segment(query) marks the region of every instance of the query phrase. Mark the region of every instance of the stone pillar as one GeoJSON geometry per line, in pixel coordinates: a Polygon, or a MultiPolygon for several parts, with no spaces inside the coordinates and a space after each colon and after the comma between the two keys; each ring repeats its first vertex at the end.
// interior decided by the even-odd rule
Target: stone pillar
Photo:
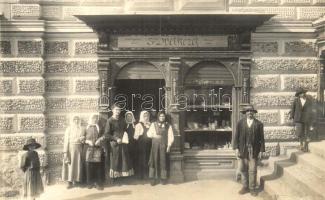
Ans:
{"type": "Polygon", "coordinates": [[[111,99],[110,95],[111,91],[111,86],[109,78],[110,66],[110,60],[108,59],[101,59],[98,61],[98,65],[99,81],[99,90],[100,94],[99,107],[101,113],[107,113],[111,105],[111,103],[110,99],[111,99]]]}
{"type": "Polygon", "coordinates": [[[170,103],[168,106],[168,111],[170,115],[174,133],[174,143],[171,150],[170,157],[170,182],[184,182],[183,165],[183,156],[181,153],[182,146],[179,123],[180,125],[180,112],[178,106],[177,97],[179,93],[179,87],[180,81],[179,72],[181,68],[181,59],[173,57],[169,59],[169,66],[168,70],[170,90],[167,97],[169,97],[170,103]]]}

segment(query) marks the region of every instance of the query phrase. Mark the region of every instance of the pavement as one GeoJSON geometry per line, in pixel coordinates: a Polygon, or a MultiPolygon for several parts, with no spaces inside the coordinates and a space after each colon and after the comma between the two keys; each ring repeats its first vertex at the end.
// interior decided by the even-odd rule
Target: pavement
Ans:
{"type": "Polygon", "coordinates": [[[111,186],[107,186],[102,190],[83,188],[78,188],[66,189],[66,185],[62,184],[45,187],[45,193],[41,195],[40,199],[49,200],[123,200],[193,200],[191,199],[200,200],[263,200],[263,192],[256,197],[251,196],[249,193],[244,195],[239,195],[238,192],[241,188],[241,184],[233,180],[225,179],[220,180],[203,180],[187,182],[179,184],[172,184],[151,186],[147,181],[127,181],[111,186]]]}

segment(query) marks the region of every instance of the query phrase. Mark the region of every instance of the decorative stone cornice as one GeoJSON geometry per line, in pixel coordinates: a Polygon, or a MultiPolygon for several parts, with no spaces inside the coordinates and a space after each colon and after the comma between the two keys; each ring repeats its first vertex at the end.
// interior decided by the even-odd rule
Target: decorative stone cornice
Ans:
{"type": "Polygon", "coordinates": [[[318,48],[318,52],[319,56],[324,58],[325,56],[325,14],[324,16],[317,20],[313,22],[313,25],[316,29],[318,35],[317,36],[317,43],[316,41],[318,48]]]}

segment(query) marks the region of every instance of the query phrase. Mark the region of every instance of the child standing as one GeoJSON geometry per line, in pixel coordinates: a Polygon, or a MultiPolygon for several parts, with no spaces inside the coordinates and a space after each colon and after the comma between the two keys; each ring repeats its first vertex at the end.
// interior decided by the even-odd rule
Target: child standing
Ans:
{"type": "Polygon", "coordinates": [[[23,150],[28,151],[22,155],[21,163],[20,167],[25,174],[24,178],[23,189],[23,196],[26,198],[34,199],[40,195],[44,190],[41,177],[40,170],[40,163],[38,153],[34,150],[42,146],[40,144],[36,142],[34,138],[29,138],[26,143],[23,147],[23,150]]]}

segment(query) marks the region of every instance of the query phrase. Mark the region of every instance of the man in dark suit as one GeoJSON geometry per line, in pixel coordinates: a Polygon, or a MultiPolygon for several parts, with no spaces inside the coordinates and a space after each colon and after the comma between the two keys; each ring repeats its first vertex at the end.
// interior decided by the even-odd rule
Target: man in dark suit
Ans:
{"type": "Polygon", "coordinates": [[[256,188],[257,163],[260,152],[265,152],[264,132],[264,128],[263,123],[258,120],[254,116],[257,112],[252,105],[246,105],[241,112],[246,116],[238,122],[234,140],[233,144],[236,151],[236,154],[239,159],[238,167],[240,172],[243,185],[242,189],[239,192],[239,194],[244,194],[250,192],[252,196],[257,196],[258,193],[256,188]]]}
{"type": "Polygon", "coordinates": [[[295,97],[296,97],[293,102],[291,108],[290,115],[290,119],[294,119],[293,120],[295,124],[295,132],[299,140],[300,144],[300,149],[305,152],[308,151],[308,143],[310,140],[310,131],[313,130],[313,123],[315,118],[314,111],[314,102],[312,97],[306,95],[307,90],[303,89],[304,88],[299,88],[296,92],[295,97]]]}

